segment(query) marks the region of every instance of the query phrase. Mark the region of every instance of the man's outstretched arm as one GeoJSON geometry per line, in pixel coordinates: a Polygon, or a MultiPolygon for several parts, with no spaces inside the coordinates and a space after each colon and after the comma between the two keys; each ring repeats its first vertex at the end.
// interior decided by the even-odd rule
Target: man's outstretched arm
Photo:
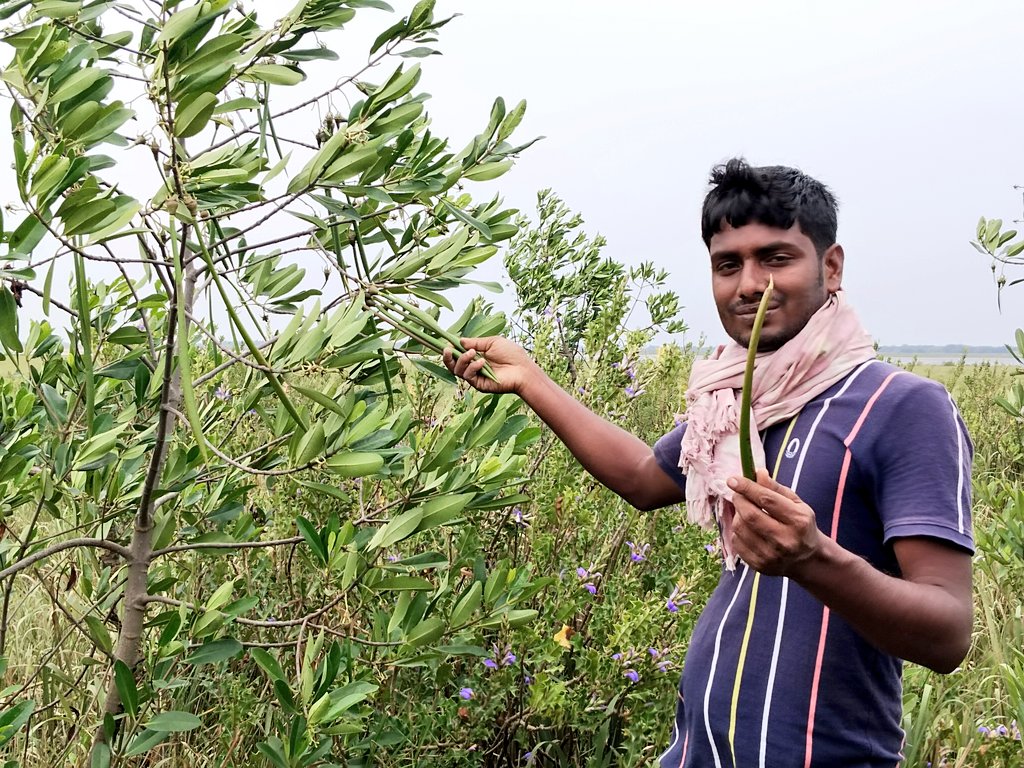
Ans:
{"type": "Polygon", "coordinates": [[[540,417],[593,477],[635,507],[648,510],[684,501],[683,491],[659,466],[651,448],[639,438],[595,414],[557,385],[529,356],[521,347],[502,337],[461,339],[466,352],[456,357],[450,348],[444,351],[444,362],[450,370],[480,391],[492,393],[516,393],[540,417]],[[497,383],[480,374],[486,359],[497,377],[497,383]]]}

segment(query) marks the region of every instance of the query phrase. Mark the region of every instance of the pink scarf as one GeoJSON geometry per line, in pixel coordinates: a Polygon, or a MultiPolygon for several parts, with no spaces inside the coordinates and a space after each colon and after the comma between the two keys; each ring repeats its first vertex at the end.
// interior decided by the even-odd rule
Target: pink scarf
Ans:
{"type": "MultiPolygon", "coordinates": [[[[720,348],[714,358],[694,363],[686,396],[688,425],[681,443],[679,465],[686,476],[686,503],[689,520],[707,528],[717,521],[728,570],[734,570],[736,558],[731,547],[732,492],[725,483],[729,477],[741,475],[738,429],[743,375],[748,350],[734,342],[720,348]]],[[[751,441],[756,467],[765,467],[765,455],[759,432],[798,413],[806,403],[829,388],[860,364],[875,357],[872,339],[861,325],[855,313],[839,291],[817,311],[797,335],[776,351],[760,354],[756,359],[751,401],[752,421],[751,441]]]]}

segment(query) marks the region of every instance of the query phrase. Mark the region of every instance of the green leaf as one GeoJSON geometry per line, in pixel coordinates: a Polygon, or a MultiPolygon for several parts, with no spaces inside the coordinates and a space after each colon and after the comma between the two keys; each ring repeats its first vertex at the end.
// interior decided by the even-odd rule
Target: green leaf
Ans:
{"type": "Polygon", "coordinates": [[[475,181],[486,181],[494,179],[502,175],[512,167],[514,161],[510,158],[501,161],[482,164],[472,169],[464,174],[465,178],[475,181]]]}
{"type": "Polygon", "coordinates": [[[422,621],[413,628],[409,633],[406,640],[412,647],[417,647],[429,644],[435,642],[443,636],[445,629],[444,621],[439,617],[435,616],[422,621]]]}
{"type": "Polygon", "coordinates": [[[462,511],[473,497],[473,492],[443,496],[431,499],[422,505],[424,514],[418,530],[425,531],[448,523],[455,519],[462,511]]]}
{"type": "Polygon", "coordinates": [[[160,34],[154,42],[154,47],[159,48],[161,44],[165,43],[169,46],[182,35],[191,32],[204,10],[205,3],[200,2],[173,13],[163,26],[160,34]]]}
{"type": "Polygon", "coordinates": [[[217,96],[208,92],[200,92],[191,97],[187,97],[180,102],[175,114],[175,132],[179,138],[187,138],[200,133],[212,116],[217,103],[217,96]]]}
{"type": "Polygon", "coordinates": [[[310,548],[322,564],[326,564],[328,559],[326,549],[322,540],[314,525],[309,520],[299,515],[295,520],[297,528],[310,548]]]}
{"type": "Polygon", "coordinates": [[[492,236],[490,228],[485,224],[459,208],[447,201],[442,201],[446,209],[455,217],[480,232],[486,239],[490,240],[492,236]]]}
{"type": "Polygon", "coordinates": [[[67,421],[67,402],[51,385],[44,382],[40,386],[41,394],[50,414],[54,418],[56,426],[63,426],[67,421]]]}
{"type": "Polygon", "coordinates": [[[297,451],[296,465],[300,466],[304,466],[308,464],[318,457],[322,452],[324,448],[326,440],[324,427],[321,422],[317,422],[309,428],[299,443],[297,451]]]}
{"type": "Polygon", "coordinates": [[[318,391],[290,383],[291,388],[297,391],[305,397],[309,399],[343,418],[347,418],[349,412],[341,404],[332,398],[318,391]]]}
{"type": "Polygon", "coordinates": [[[347,478],[360,477],[373,474],[379,471],[384,466],[384,458],[378,453],[353,451],[340,453],[328,459],[325,466],[327,470],[336,475],[347,478]]]}
{"type": "Polygon", "coordinates": [[[168,737],[168,732],[145,729],[137,734],[124,754],[127,757],[143,754],[164,741],[168,737]]]}
{"type": "Polygon", "coordinates": [[[378,685],[362,681],[356,681],[341,688],[331,692],[328,699],[330,704],[321,715],[318,722],[324,724],[333,722],[379,689],[378,685]]]}
{"type": "Polygon", "coordinates": [[[272,682],[279,680],[284,681],[286,678],[282,668],[277,659],[266,650],[261,648],[252,648],[249,653],[253,660],[265,671],[272,682]]]}
{"type": "Polygon", "coordinates": [[[242,652],[244,646],[237,640],[230,637],[225,637],[205,643],[183,660],[194,665],[215,664],[223,662],[236,656],[242,652]]]}
{"type": "Polygon", "coordinates": [[[204,605],[205,610],[209,611],[214,610],[218,610],[228,603],[233,592],[235,580],[231,579],[218,587],[204,605]]]}
{"type": "Polygon", "coordinates": [[[193,730],[201,726],[202,722],[196,715],[183,711],[168,711],[157,714],[145,725],[149,729],[162,732],[183,732],[193,730]]]}
{"type": "Polygon", "coordinates": [[[147,337],[144,331],[134,326],[127,325],[119,328],[112,333],[107,338],[108,342],[130,347],[145,343],[147,337]]]}
{"type": "Polygon", "coordinates": [[[430,581],[424,578],[407,575],[399,575],[384,578],[372,587],[376,591],[432,591],[435,587],[430,581]]]}
{"type": "Polygon", "coordinates": [[[133,673],[123,661],[117,659],[114,663],[115,684],[123,706],[132,717],[136,717],[138,713],[138,693],[133,673]]]}
{"type": "Polygon", "coordinates": [[[369,550],[384,548],[388,547],[410,536],[416,532],[424,516],[424,509],[422,506],[400,514],[378,530],[367,546],[369,550]]]}
{"type": "Polygon", "coordinates": [[[44,316],[49,316],[50,300],[50,295],[52,286],[52,282],[56,261],[54,258],[50,264],[44,281],[42,301],[42,309],[44,316]]]}
{"type": "Polygon", "coordinates": [[[499,627],[506,623],[510,628],[514,628],[522,626],[536,620],[539,614],[538,610],[526,609],[514,610],[500,611],[479,622],[476,626],[482,628],[487,629],[499,627]]]}
{"type": "Polygon", "coordinates": [[[283,52],[279,55],[290,61],[295,61],[324,60],[335,61],[339,58],[336,52],[322,46],[314,49],[295,49],[283,52]]]}
{"type": "Polygon", "coordinates": [[[49,104],[55,106],[74,97],[78,97],[92,88],[105,78],[109,80],[110,76],[106,71],[92,67],[86,67],[70,75],[50,97],[49,104]]]}
{"type": "Polygon", "coordinates": [[[56,153],[45,158],[33,175],[29,196],[36,197],[40,202],[45,201],[49,194],[66,175],[71,166],[71,159],[56,153]]]}
{"type": "Polygon", "coordinates": [[[0,747],[11,740],[16,734],[29,720],[36,704],[30,700],[25,700],[5,710],[0,716],[0,747]]]}
{"type": "Polygon", "coordinates": [[[305,74],[296,68],[278,64],[256,64],[245,70],[246,75],[250,78],[274,85],[282,85],[289,86],[298,84],[305,79],[305,74]]]}
{"type": "Polygon", "coordinates": [[[45,225],[34,213],[29,213],[9,237],[9,255],[28,255],[47,233],[45,225]]]}
{"type": "Polygon", "coordinates": [[[480,581],[474,581],[470,588],[460,599],[452,611],[450,618],[450,622],[453,628],[459,627],[466,623],[480,606],[482,601],[482,592],[483,586],[480,581]]]}
{"type": "Polygon", "coordinates": [[[6,285],[2,284],[0,288],[0,342],[9,354],[22,352],[23,348],[19,338],[18,331],[19,323],[15,298],[6,285]]]}

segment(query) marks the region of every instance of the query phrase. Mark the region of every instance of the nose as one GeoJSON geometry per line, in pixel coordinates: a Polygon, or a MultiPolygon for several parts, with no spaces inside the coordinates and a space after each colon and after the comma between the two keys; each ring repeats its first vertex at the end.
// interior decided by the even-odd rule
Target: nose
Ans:
{"type": "Polygon", "coordinates": [[[768,271],[760,263],[758,259],[745,261],[741,272],[738,292],[740,298],[744,303],[760,301],[769,281],[768,271]]]}

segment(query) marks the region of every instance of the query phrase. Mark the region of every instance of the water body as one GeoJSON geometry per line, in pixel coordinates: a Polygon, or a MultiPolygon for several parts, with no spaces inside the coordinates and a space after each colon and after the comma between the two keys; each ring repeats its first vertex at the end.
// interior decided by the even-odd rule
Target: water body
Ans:
{"type": "Polygon", "coordinates": [[[954,355],[929,355],[925,354],[915,355],[890,355],[880,354],[880,357],[904,364],[915,362],[921,365],[953,365],[959,363],[962,358],[967,365],[986,363],[1005,365],[1016,365],[1017,361],[1010,354],[980,354],[954,355]]]}

